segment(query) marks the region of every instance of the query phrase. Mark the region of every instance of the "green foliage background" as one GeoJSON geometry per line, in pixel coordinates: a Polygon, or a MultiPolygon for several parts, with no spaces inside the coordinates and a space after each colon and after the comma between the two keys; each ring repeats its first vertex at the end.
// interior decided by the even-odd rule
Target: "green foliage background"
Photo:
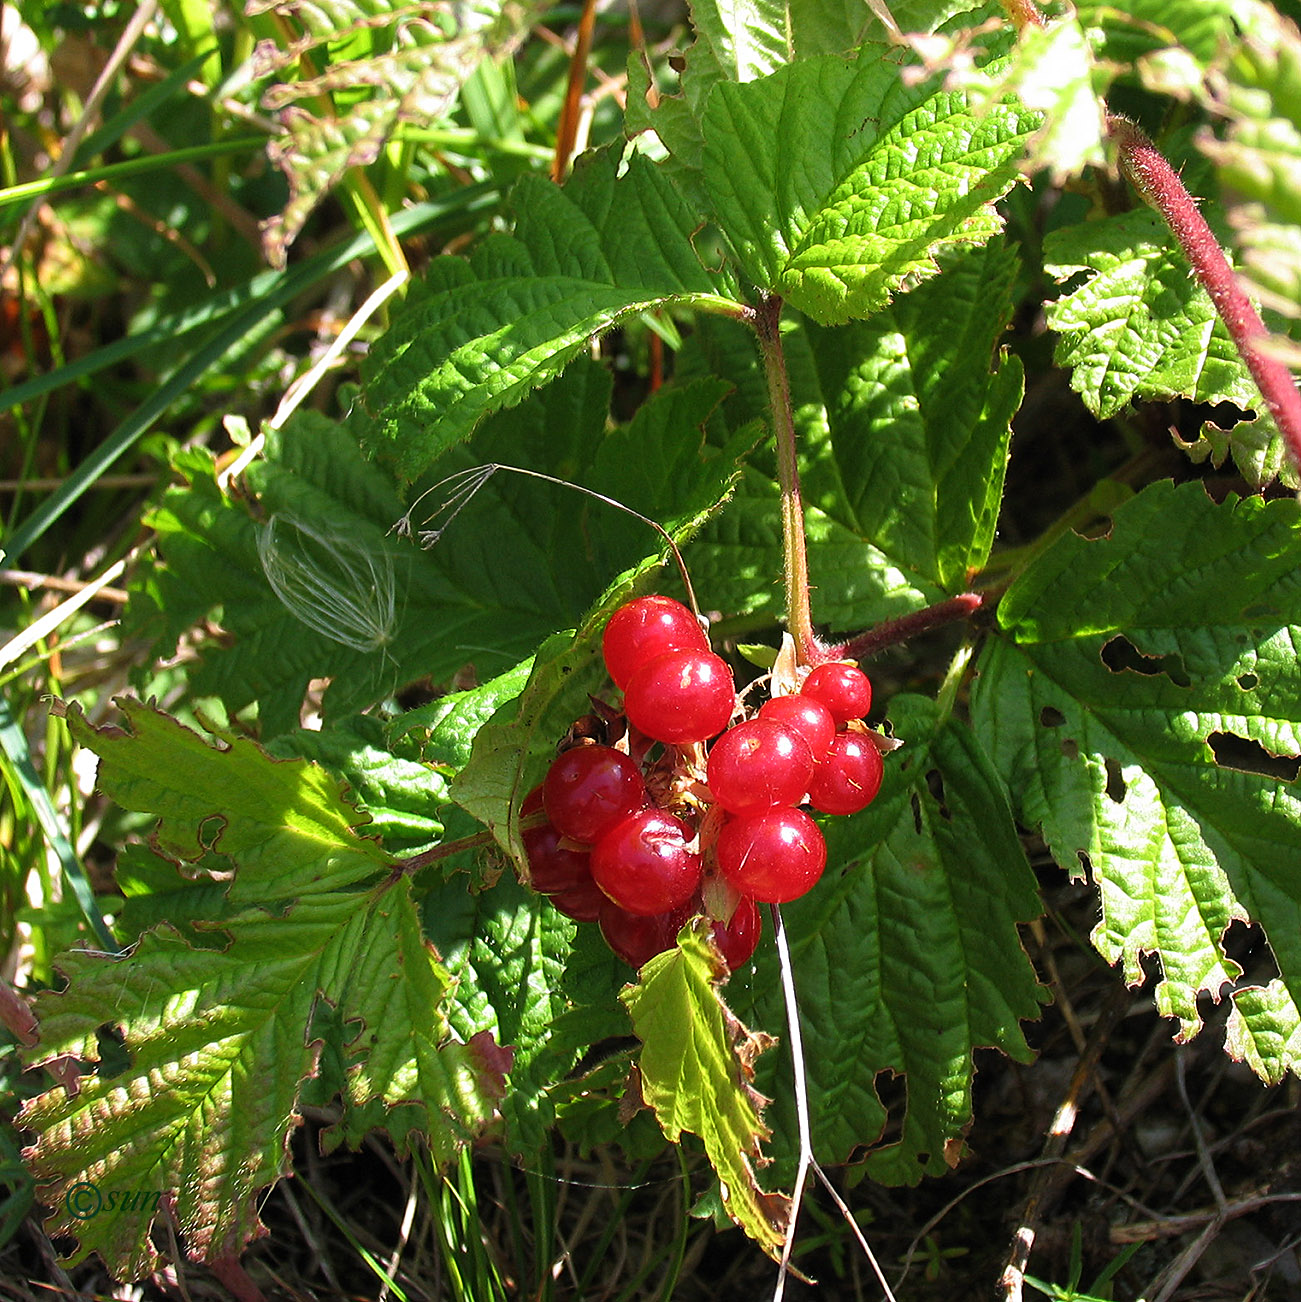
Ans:
{"type": "MultiPolygon", "coordinates": [[[[374,1128],[445,1159],[490,1127],[515,1154],[630,1105],[626,1076],[595,1068],[580,1111],[571,1074],[590,1045],[634,1034],[642,1094],[669,1140],[699,1135],[730,1215],[773,1256],[780,1252],[797,1149],[794,1099],[782,1004],[772,946],[724,983],[697,931],[636,978],[525,886],[518,808],[591,693],[604,696],[599,629],[630,593],[676,587],[660,538],[597,493],[659,523],[682,549],[720,645],[778,637],[782,551],[767,379],[751,330],[758,306],[779,295],[805,498],[815,620],[826,630],[861,631],[975,587],[990,614],[902,670],[874,720],[902,741],[873,806],[827,825],[831,867],[817,891],[785,910],[803,1021],[815,1152],[896,1185],[943,1173],[962,1158],[977,1048],[1031,1060],[1023,1029],[1046,998],[1017,933],[1041,908],[1024,842],[1040,834],[1057,865],[1097,886],[1102,914],[1091,943],[1134,984],[1155,963],[1154,1000],[1184,1038],[1200,1030],[1199,997],[1232,1000],[1226,1049],[1273,1083],[1301,1063],[1301,899],[1295,759],[1301,752],[1301,535],[1294,476],[1246,369],[1159,219],[1106,186],[1103,97],[1151,127],[1239,258],[1289,351],[1301,278],[1291,166],[1301,137],[1301,36],[1267,3],[1084,5],[1015,42],[996,4],[896,3],[896,20],[928,40],[895,44],[867,5],[694,2],[681,59],[630,59],[626,116],[607,111],[563,186],[544,176],[545,62],[493,7],[464,6],[454,26],[388,6],[252,4],[235,40],[174,3],[176,80],[117,104],[77,159],[93,164],[198,67],[214,88],[259,35],[258,103],[285,127],[268,149],[287,177],[257,268],[228,265],[197,307],[173,284],[140,305],[126,336],[7,391],[31,448],[49,395],[133,358],[160,376],[39,507],[12,511],[4,563],[50,551],[53,525],[160,419],[170,433],[149,448],[173,479],[144,506],[120,636],[136,647],[135,687],[166,707],[124,700],[113,724],[93,683],[72,692],[71,739],[100,757],[99,788],[124,811],[116,896],[96,900],[18,722],[41,680],[15,650],[0,731],[13,808],[52,844],[68,880],[61,942],[97,928],[97,949],[37,952],[31,1067],[77,1061],[80,1091],[49,1080],[18,1116],[39,1198],[58,1210],[74,1182],[168,1187],[190,1252],[235,1255],[255,1232],[258,1192],[286,1172],[286,1139],[309,1103],[339,1109],[329,1142],[355,1144],[374,1128]],[[287,303],[360,257],[394,275],[353,385],[285,419],[248,405],[261,452],[233,482],[213,440],[174,437],[243,413],[229,380],[276,370],[272,334],[287,303]],[[1132,456],[1044,489],[1055,516],[1019,544],[1007,540],[1029,512],[1006,489],[1026,388],[1055,369],[1099,421],[1162,401],[1194,412],[1156,455],[1128,425],[1132,456]],[[1260,928],[1273,970],[1245,975],[1224,944],[1232,922],[1260,928]],[[627,386],[594,346],[603,339],[635,372],[666,352],[664,384],[627,386]],[[355,231],[316,248],[312,213],[338,200],[355,231]],[[405,237],[442,248],[409,283],[405,237]],[[894,1124],[877,1083],[886,1073],[905,1082],[894,1124]],[[277,562],[310,578],[294,592],[274,582],[277,562]],[[1048,335],[1012,329],[1037,314],[1048,335]]],[[[77,1220],[61,1209],[51,1224],[130,1279],[157,1263],[145,1222],[77,1220]]],[[[36,835],[5,851],[9,898],[25,895],[36,835]]],[[[215,169],[234,142],[214,125],[201,156],[215,169]]],[[[34,192],[14,182],[0,215],[34,192]]]]}

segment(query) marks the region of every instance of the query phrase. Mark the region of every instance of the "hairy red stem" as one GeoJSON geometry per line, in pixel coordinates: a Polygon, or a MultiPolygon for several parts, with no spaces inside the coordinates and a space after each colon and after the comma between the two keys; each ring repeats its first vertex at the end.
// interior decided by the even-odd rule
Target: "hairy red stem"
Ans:
{"type": "Polygon", "coordinates": [[[986,599],[982,593],[967,592],[908,615],[884,622],[840,644],[823,648],[818,657],[820,661],[849,660],[857,661],[868,658],[886,647],[907,641],[914,637],[938,627],[965,619],[983,606],[986,599]]]}
{"type": "Polygon", "coordinates": [[[1013,23],[1019,31],[1028,26],[1042,27],[1046,25],[1046,21],[1033,0],[1003,0],[1003,5],[1013,23]]]}
{"type": "Polygon", "coordinates": [[[1161,214],[1188,259],[1200,284],[1206,289],[1283,436],[1294,463],[1301,468],[1301,396],[1288,368],[1261,348],[1271,335],[1233,272],[1221,248],[1179,176],[1140,127],[1124,118],[1113,115],[1108,118],[1108,132],[1119,148],[1120,168],[1146,202],[1161,214]]]}

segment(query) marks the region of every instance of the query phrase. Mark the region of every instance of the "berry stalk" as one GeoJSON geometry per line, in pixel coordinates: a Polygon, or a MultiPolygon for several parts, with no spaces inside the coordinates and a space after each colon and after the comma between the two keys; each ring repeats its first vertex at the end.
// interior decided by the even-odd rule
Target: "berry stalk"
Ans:
{"type": "Polygon", "coordinates": [[[1003,5],[1010,19],[1019,32],[1027,26],[1042,27],[1046,25],[1045,19],[1038,9],[1034,0],[1003,0],[1003,5]]]}
{"type": "Polygon", "coordinates": [[[1293,462],[1301,468],[1301,398],[1288,368],[1262,348],[1271,335],[1235,276],[1221,248],[1179,176],[1141,128],[1124,117],[1108,115],[1108,133],[1118,146],[1120,168],[1143,199],[1163,217],[1190,263],[1200,284],[1206,289],[1287,444],[1293,462]]]}
{"type": "Polygon", "coordinates": [[[845,660],[857,662],[870,657],[886,647],[907,641],[914,637],[938,627],[968,618],[984,605],[986,598],[981,592],[967,592],[904,616],[884,622],[844,642],[825,648],[822,658],[836,661],[845,660]]]}
{"type": "Polygon", "coordinates": [[[822,658],[812,623],[809,593],[808,562],[790,386],[780,334],[782,299],[776,295],[766,295],[753,315],[767,384],[775,442],[783,537],[784,577],[787,602],[787,626],[795,643],[799,664],[815,663],[822,658]]]}

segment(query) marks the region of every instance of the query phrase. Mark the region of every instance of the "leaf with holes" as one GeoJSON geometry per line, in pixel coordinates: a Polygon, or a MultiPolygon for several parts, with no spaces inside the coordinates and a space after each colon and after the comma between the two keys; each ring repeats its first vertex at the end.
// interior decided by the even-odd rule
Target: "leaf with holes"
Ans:
{"type": "Polygon", "coordinates": [[[1296,777],[1301,748],[1301,508],[1292,500],[1209,500],[1200,485],[1160,482],[1116,510],[1111,535],[1091,542],[1069,533],[1050,548],[1009,589],[998,610],[1005,637],[991,641],[981,658],[973,700],[974,723],[1015,797],[1021,822],[1040,827],[1059,864],[1089,872],[1101,891],[1102,916],[1092,940],[1106,959],[1121,962],[1128,982],[1141,983],[1145,954],[1159,959],[1158,1005],[1189,1037],[1201,1027],[1197,996],[1234,987],[1230,1048],[1270,1081],[1301,1066],[1301,882],[1295,870],[1301,812],[1296,777]],[[1235,921],[1260,924],[1273,950],[1278,976],[1254,971],[1242,987],[1240,966],[1226,953],[1225,932],[1235,921]]]}

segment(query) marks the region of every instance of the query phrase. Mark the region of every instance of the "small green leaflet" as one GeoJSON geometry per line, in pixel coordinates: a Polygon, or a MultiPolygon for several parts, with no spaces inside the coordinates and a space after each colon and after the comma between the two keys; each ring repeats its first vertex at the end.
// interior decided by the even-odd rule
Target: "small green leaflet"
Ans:
{"type": "Polygon", "coordinates": [[[1224,931],[1236,920],[1261,924],[1278,963],[1278,981],[1236,988],[1227,1044],[1269,1081],[1301,1066],[1301,881],[1297,876],[1297,759],[1301,754],[1301,509],[1295,501],[1247,499],[1214,504],[1199,485],[1159,482],[1115,510],[1111,535],[1091,542],[1069,533],[1042,555],[1009,589],[998,610],[1007,637],[991,641],[980,658],[972,705],[975,726],[1017,802],[1020,821],[1040,827],[1059,864],[1088,871],[1101,892],[1102,917],[1092,940],[1107,961],[1121,961],[1127,982],[1141,983],[1145,954],[1159,958],[1158,1006],[1190,1037],[1201,1027],[1197,996],[1221,997],[1242,973],[1224,949],[1224,931]]]}
{"type": "Polygon", "coordinates": [[[773,1043],[770,1036],[752,1033],[740,1024],[723,1002],[717,986],[727,972],[708,938],[707,924],[699,923],[681,933],[677,947],[653,958],[642,968],[639,983],[626,987],[621,995],[643,1047],[638,1058],[643,1098],[652,1107],[668,1140],[677,1143],[684,1130],[699,1136],[721,1183],[723,1202],[730,1216],[772,1257],[779,1258],[791,1209],[787,1196],[765,1192],[756,1182],[755,1167],[763,1160],[759,1144],[768,1134],[759,1116],[764,1102],[751,1085],[754,1058],[773,1043]]]}
{"type": "Polygon", "coordinates": [[[824,325],[839,324],[881,309],[900,286],[936,271],[936,251],[955,242],[982,243],[1002,228],[993,204],[1018,180],[1017,164],[1040,119],[1030,111],[1000,103],[977,118],[960,94],[935,90],[933,82],[910,86],[900,77],[899,51],[868,45],[852,60],[827,56],[806,60],[744,85],[720,83],[709,98],[704,117],[704,177],[721,229],[736,251],[749,278],[824,325]]]}
{"type": "Polygon", "coordinates": [[[1071,384],[1098,418],[1110,418],[1132,401],[1185,396],[1208,404],[1227,400],[1247,409],[1261,404],[1258,392],[1205,291],[1200,287],[1160,216],[1143,207],[1115,217],[1070,227],[1050,234],[1044,244],[1045,270],[1066,286],[1062,296],[1047,306],[1047,322],[1061,337],[1054,357],[1072,370],[1071,384]]]}
{"type": "Polygon", "coordinates": [[[445,1158],[486,1124],[503,1094],[511,1057],[486,1035],[457,1044],[440,1009],[451,979],[423,938],[408,883],[374,842],[360,839],[352,829],[362,818],[340,798],[334,778],[301,761],[272,761],[245,739],[225,736],[216,747],[148,706],[126,702],[130,732],[91,729],[76,713],[69,717],[77,739],[100,754],[102,787],[122,804],[159,816],[155,844],[182,866],[219,859],[229,874],[231,910],[216,923],[223,948],[194,948],[168,923],[146,933],[121,957],[74,950],[57,962],[69,985],[37,999],[41,1037],[31,1061],[82,1060],[104,1071],[80,1076],[75,1094],[58,1085],[27,1103],[19,1123],[37,1135],[28,1157],[45,1201],[56,1209],[50,1231],[80,1237],[79,1257],[98,1251],[115,1277],[135,1279],[152,1268],[151,1215],[75,1218],[69,1193],[80,1181],[111,1189],[158,1190],[169,1200],[190,1252],[203,1259],[238,1254],[258,1230],[256,1195],[287,1171],[287,1138],[323,1051],[340,1063],[343,1108],[338,1135],[355,1140],[371,1125],[386,1126],[400,1144],[414,1128],[445,1158]],[[111,1068],[100,1027],[121,1031],[125,1055],[113,1045],[111,1068]]]}
{"type": "MultiPolygon", "coordinates": [[[[840,1163],[867,1148],[866,1173],[884,1183],[914,1184],[926,1174],[942,1174],[959,1158],[972,1117],[973,1051],[989,1045],[1023,1062],[1031,1056],[1018,1023],[1038,1016],[1041,991],[1016,929],[1039,915],[1042,905],[997,773],[967,726],[940,718],[934,702],[906,694],[891,701],[891,726],[907,743],[886,758],[883,786],[874,803],[857,816],[824,820],[829,865],[816,889],[784,908],[802,1022],[815,1155],[825,1163],[840,1163]],[[882,1144],[887,1114],[875,1087],[882,1072],[902,1077],[908,1091],[901,1132],[882,1144]]],[[[764,1059],[758,1085],[774,1099],[766,1117],[774,1132],[770,1152],[785,1175],[794,1161],[796,1126],[789,1057],[785,1050],[764,1059]]],[[[733,983],[731,1003],[747,1024],[773,1028],[784,1025],[779,976],[771,945],[761,944],[748,996],[733,983]]]]}
{"type": "Polygon", "coordinates": [[[690,240],[698,220],[664,173],[641,154],[633,154],[622,167],[617,151],[609,149],[585,157],[563,189],[542,178],[524,177],[512,194],[515,234],[489,237],[467,261],[451,256],[436,260],[372,349],[363,368],[364,437],[369,450],[392,463],[402,479],[415,479],[446,449],[464,440],[487,413],[513,404],[556,377],[593,337],[628,317],[653,308],[681,306],[734,313],[738,307],[723,276],[705,269],[690,240]]]}

